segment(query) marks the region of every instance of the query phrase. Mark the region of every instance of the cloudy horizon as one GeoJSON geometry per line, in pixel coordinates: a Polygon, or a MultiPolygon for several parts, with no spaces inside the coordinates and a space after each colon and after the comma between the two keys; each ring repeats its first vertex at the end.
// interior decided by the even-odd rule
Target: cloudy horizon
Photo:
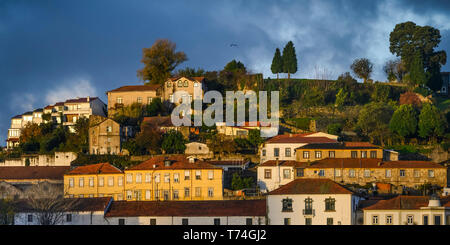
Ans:
{"type": "MultiPolygon", "coordinates": [[[[355,58],[369,58],[374,64],[373,80],[386,81],[382,68],[387,60],[395,58],[389,51],[389,34],[399,22],[412,21],[419,25],[429,25],[440,30],[442,38],[439,50],[450,51],[450,4],[438,1],[408,1],[404,0],[390,1],[326,1],[322,0],[308,1],[252,1],[203,1],[199,0],[183,1],[108,1],[104,0],[90,1],[46,1],[2,0],[0,4],[0,64],[1,94],[6,104],[0,113],[0,145],[4,145],[11,117],[50,104],[74,97],[97,96],[106,103],[106,91],[128,84],[140,84],[135,72],[144,66],[141,62],[142,48],[149,48],[157,39],[166,38],[177,44],[177,50],[185,52],[189,59],[177,68],[189,67],[210,70],[220,70],[232,59],[241,60],[251,72],[263,73],[265,77],[277,77],[269,71],[275,48],[282,50],[287,41],[293,41],[298,58],[298,72],[292,77],[301,78],[314,78],[323,72],[331,79],[335,79],[344,72],[350,71],[350,65],[355,58]],[[239,46],[231,47],[232,42],[239,46]]],[[[441,70],[450,71],[449,62],[441,70]]]]}

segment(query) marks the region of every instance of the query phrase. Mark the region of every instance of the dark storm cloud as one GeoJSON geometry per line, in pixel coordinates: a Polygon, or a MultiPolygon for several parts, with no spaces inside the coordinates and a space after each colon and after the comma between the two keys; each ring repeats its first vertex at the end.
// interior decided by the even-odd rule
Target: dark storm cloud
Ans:
{"type": "Polygon", "coordinates": [[[331,79],[348,70],[354,58],[367,57],[375,63],[374,80],[386,80],[381,68],[386,60],[394,57],[389,51],[389,34],[397,23],[410,20],[422,25],[431,25],[441,30],[442,40],[440,47],[448,52],[450,45],[450,4],[437,1],[347,1],[343,0],[335,1],[237,1],[146,1],[142,0],[128,1],[42,1],[0,0],[0,93],[4,102],[0,116],[0,140],[4,141],[11,116],[74,96],[99,96],[106,102],[105,91],[127,84],[139,83],[135,71],[141,67],[142,48],[151,46],[156,39],[167,38],[177,43],[177,49],[185,52],[190,59],[180,67],[201,67],[208,70],[221,69],[230,59],[239,59],[255,72],[263,72],[265,77],[271,76],[270,65],[275,48],[282,48],[291,39],[294,43],[299,61],[299,71],[295,77],[316,77],[325,72],[331,79]],[[238,47],[230,47],[230,43],[237,43],[238,47]]]}

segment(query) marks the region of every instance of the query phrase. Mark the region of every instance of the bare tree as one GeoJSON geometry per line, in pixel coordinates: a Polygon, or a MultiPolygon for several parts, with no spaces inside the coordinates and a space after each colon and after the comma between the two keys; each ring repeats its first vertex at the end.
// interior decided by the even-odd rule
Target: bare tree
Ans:
{"type": "Polygon", "coordinates": [[[66,213],[72,210],[78,203],[77,199],[65,199],[63,196],[62,190],[55,185],[51,184],[47,182],[42,182],[30,187],[27,191],[27,203],[30,208],[34,212],[38,222],[41,225],[56,225],[62,223],[64,217],[66,213]]]}

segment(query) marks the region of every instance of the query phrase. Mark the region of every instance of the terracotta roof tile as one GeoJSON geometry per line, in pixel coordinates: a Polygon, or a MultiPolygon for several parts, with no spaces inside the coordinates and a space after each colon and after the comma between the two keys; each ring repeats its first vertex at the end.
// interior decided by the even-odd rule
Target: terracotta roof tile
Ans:
{"type": "Polygon", "coordinates": [[[122,171],[108,163],[97,163],[99,164],[94,164],[76,167],[68,173],[67,172],[68,175],[89,174],[117,174],[122,173],[122,171]]]}
{"type": "Polygon", "coordinates": [[[89,101],[87,97],[83,97],[85,98],[81,98],[69,99],[64,102],[67,103],[87,103],[87,102],[96,100],[97,99],[99,98],[97,97],[89,97],[89,101]]]}
{"type": "Polygon", "coordinates": [[[0,179],[4,180],[11,179],[46,179],[59,180],[63,180],[63,175],[71,168],[68,166],[32,166],[24,167],[26,166],[16,167],[10,166],[8,167],[0,167],[0,179]]]}
{"type": "Polygon", "coordinates": [[[143,162],[140,164],[126,170],[151,170],[158,169],[156,170],[169,169],[221,169],[221,168],[210,164],[201,160],[196,159],[194,163],[189,162],[185,155],[177,155],[173,156],[168,156],[167,159],[171,161],[171,166],[164,166],[164,160],[166,160],[166,156],[159,156],[153,157],[148,160],[143,162]]]}
{"type": "MultiPolygon", "coordinates": [[[[302,163],[290,160],[279,160],[278,163],[281,166],[297,166],[302,163]]],[[[271,160],[267,161],[258,165],[258,167],[264,167],[277,166],[277,161],[275,160],[271,160]]]]}
{"type": "Polygon", "coordinates": [[[275,195],[296,194],[353,194],[353,192],[349,190],[335,182],[329,179],[310,179],[306,178],[304,179],[297,179],[290,182],[270,192],[269,191],[269,195],[275,195]]]}
{"type": "Polygon", "coordinates": [[[308,143],[306,144],[315,143],[335,143],[338,141],[325,137],[305,137],[305,134],[296,134],[298,135],[293,135],[291,136],[287,135],[282,135],[276,136],[266,141],[266,143],[308,143]]]}
{"type": "Polygon", "coordinates": [[[122,92],[141,91],[155,91],[161,87],[161,85],[156,85],[131,85],[119,87],[119,88],[108,91],[107,92],[122,92]]]}
{"type": "MultiPolygon", "coordinates": [[[[446,168],[441,165],[433,162],[427,161],[382,161],[382,159],[368,158],[328,158],[320,160],[314,162],[308,167],[315,168],[446,168]]],[[[303,164],[302,162],[298,164],[303,164]]]]}
{"type": "Polygon", "coordinates": [[[163,202],[153,201],[114,201],[106,215],[106,217],[126,217],[149,216],[178,216],[191,217],[196,216],[200,217],[235,216],[266,216],[266,200],[223,200],[218,201],[167,201],[163,202]]]}
{"type": "Polygon", "coordinates": [[[222,165],[239,166],[243,165],[248,162],[247,161],[241,160],[209,160],[205,162],[216,166],[217,165],[222,165]]]}
{"type": "MultiPolygon", "coordinates": [[[[112,202],[112,197],[100,197],[98,198],[65,198],[63,203],[67,204],[67,211],[81,212],[90,211],[104,211],[107,207],[110,202],[112,202]]],[[[27,200],[20,200],[13,203],[13,207],[15,208],[15,212],[31,212],[35,210],[28,204],[27,200]]]]}
{"type": "Polygon", "coordinates": [[[381,147],[371,144],[368,142],[345,142],[343,143],[329,143],[325,144],[321,143],[315,143],[307,144],[307,145],[296,148],[297,149],[380,149],[381,147]]]}

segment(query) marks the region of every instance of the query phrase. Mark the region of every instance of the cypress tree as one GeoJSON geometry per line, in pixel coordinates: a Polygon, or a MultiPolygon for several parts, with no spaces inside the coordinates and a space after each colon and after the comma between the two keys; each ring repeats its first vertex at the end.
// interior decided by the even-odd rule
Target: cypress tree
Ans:
{"type": "Polygon", "coordinates": [[[283,51],[282,59],[283,63],[283,71],[284,73],[288,73],[288,79],[290,79],[290,74],[293,73],[293,74],[297,72],[297,60],[296,55],[295,48],[292,41],[289,41],[284,48],[283,51]]]}
{"type": "Polygon", "coordinates": [[[424,70],[423,62],[421,54],[417,52],[414,57],[413,61],[410,68],[410,80],[412,85],[415,86],[421,85],[425,85],[427,81],[426,76],[424,70]]]}
{"type": "Polygon", "coordinates": [[[279,48],[276,48],[276,50],[272,61],[271,70],[273,74],[277,74],[277,81],[279,77],[279,73],[283,73],[283,62],[279,48]]]}

